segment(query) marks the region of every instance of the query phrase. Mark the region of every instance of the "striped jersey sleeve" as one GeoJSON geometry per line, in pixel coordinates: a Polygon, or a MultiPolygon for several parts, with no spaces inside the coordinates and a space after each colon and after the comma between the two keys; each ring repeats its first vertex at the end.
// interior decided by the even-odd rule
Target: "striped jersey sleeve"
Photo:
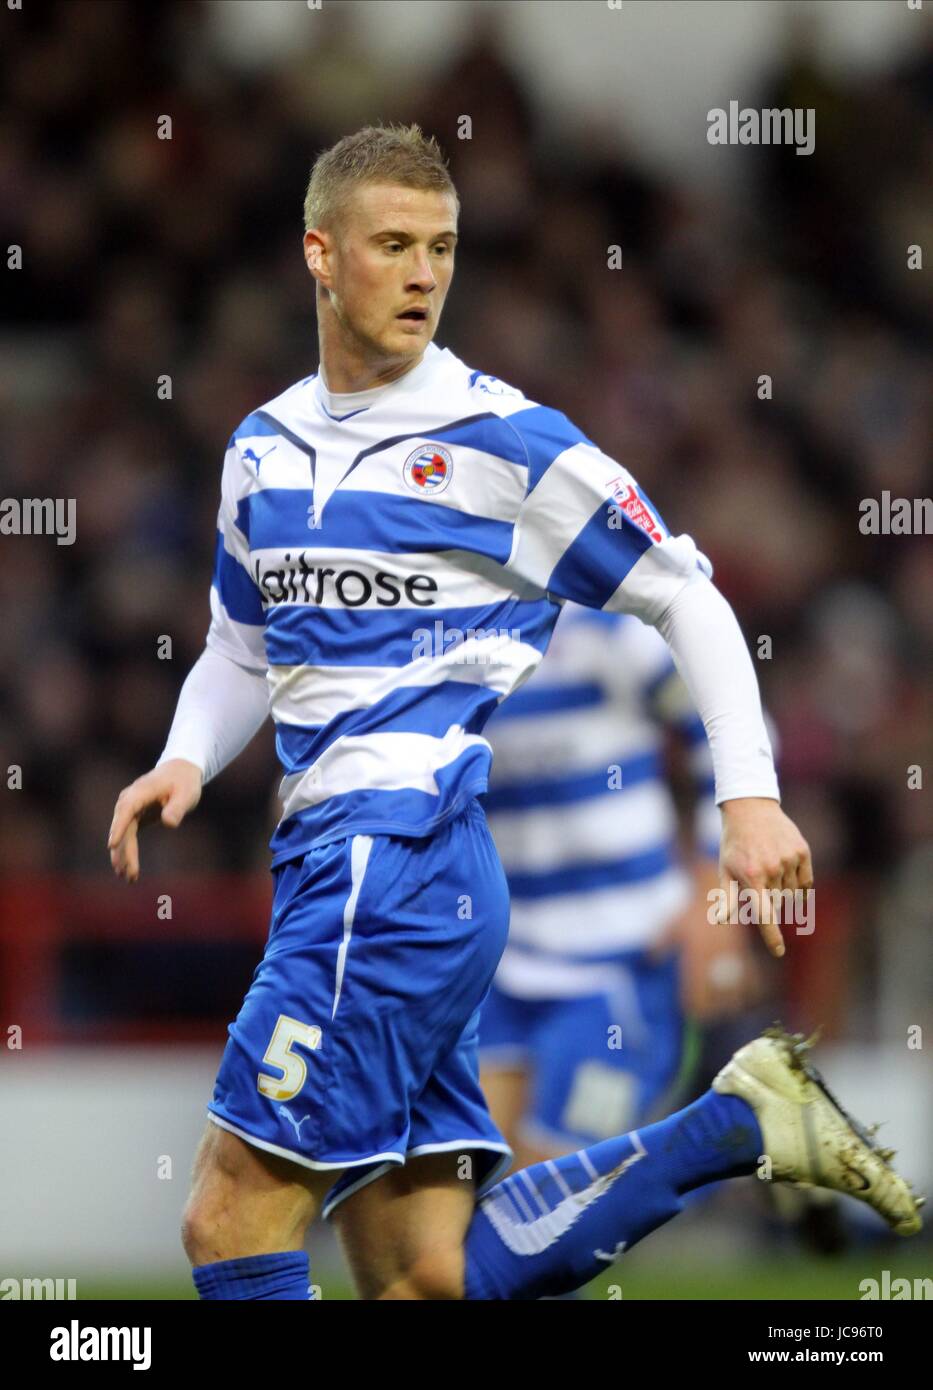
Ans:
{"type": "Polygon", "coordinates": [[[630,612],[653,624],[676,594],[698,571],[711,576],[711,566],[688,535],[672,536],[655,508],[631,474],[592,443],[562,412],[531,403],[509,415],[509,422],[522,441],[528,464],[528,487],[515,525],[508,567],[512,573],[547,590],[553,596],[610,612],[630,612]]]}
{"type": "Polygon", "coordinates": [[[207,646],[248,669],[266,672],[267,662],[264,640],[264,615],[260,592],[250,572],[247,497],[250,486],[248,467],[238,448],[238,432],[229,441],[224,460],[215,546],[215,557],[210,596],[211,622],[206,641],[207,646]]]}

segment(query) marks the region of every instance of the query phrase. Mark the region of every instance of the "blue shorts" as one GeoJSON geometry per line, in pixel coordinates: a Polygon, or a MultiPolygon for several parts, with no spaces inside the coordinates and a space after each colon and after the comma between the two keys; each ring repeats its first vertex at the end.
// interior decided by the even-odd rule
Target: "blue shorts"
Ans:
{"type": "Polygon", "coordinates": [[[684,1022],[679,1001],[679,970],[676,956],[655,962],[645,952],[632,952],[605,964],[605,992],[565,998],[524,998],[506,993],[494,983],[480,1018],[481,1063],[485,1069],[522,1069],[529,1079],[528,1102],[520,1128],[524,1141],[534,1148],[553,1153],[589,1145],[656,1119],[672,1108],[684,1047],[684,1022]]]}
{"type": "Polygon", "coordinates": [[[478,1192],[489,1186],[510,1162],[510,1149],[491,1119],[478,1082],[478,1015],[507,939],[509,890],[482,809],[476,801],[428,837],[354,836],[319,847],[274,868],[274,900],[267,948],[229,1035],[209,1109],[211,1120],[257,1147],[313,1169],[347,1170],[327,1195],[325,1217],[341,1199],[410,1156],[445,1151],[472,1153],[478,1192]]]}

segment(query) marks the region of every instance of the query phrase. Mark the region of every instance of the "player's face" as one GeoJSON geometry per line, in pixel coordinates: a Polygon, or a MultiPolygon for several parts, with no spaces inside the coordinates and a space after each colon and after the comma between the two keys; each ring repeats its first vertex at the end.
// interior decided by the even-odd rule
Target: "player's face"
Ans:
{"type": "Polygon", "coordinates": [[[405,361],[419,358],[436,332],[453,273],[457,207],[452,196],[443,192],[412,189],[395,184],[364,184],[354,192],[334,233],[309,233],[305,240],[307,262],[329,297],[330,304],[344,334],[369,357],[405,361]],[[312,261],[315,237],[319,248],[317,270],[312,261]]]}

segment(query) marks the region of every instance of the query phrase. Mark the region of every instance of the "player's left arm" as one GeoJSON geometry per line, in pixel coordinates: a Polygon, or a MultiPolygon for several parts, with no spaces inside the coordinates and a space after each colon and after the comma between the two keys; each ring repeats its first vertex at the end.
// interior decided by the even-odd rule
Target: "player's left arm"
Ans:
{"type": "Polygon", "coordinates": [[[667,641],[706,729],[715,771],[716,799],[722,814],[720,853],[720,886],[728,895],[731,882],[754,892],[759,908],[759,929],[769,950],[777,957],[785,953],[780,927],[771,910],[770,890],[809,890],[814,884],[809,846],[794,823],[781,810],[770,742],[762,713],[757,681],[745,641],[730,605],[706,576],[692,576],[656,615],[655,624],[667,641]]]}
{"type": "Polygon", "coordinates": [[[763,980],[752,940],[742,925],[718,920],[715,909],[720,894],[719,861],[721,815],[715,801],[715,778],[706,731],[663,639],[656,630],[644,627],[639,634],[647,657],[649,648],[654,659],[644,684],[646,707],[682,750],[692,785],[693,803],[688,825],[688,851],[686,865],[690,875],[690,900],[658,945],[679,947],[681,996],[684,1010],[691,1018],[703,1022],[732,1015],[750,1006],[761,993],[763,980]]]}
{"type": "MultiPolygon", "coordinates": [[[[710,580],[711,566],[688,535],[673,536],[633,477],[582,435],[561,413],[537,406],[511,414],[508,420],[522,439],[528,461],[528,488],[516,521],[508,569],[558,597],[608,611],[631,612],[662,632],[707,732],[715,772],[716,800],[721,809],[720,885],[728,893],[730,880],[749,890],[811,888],[812,866],[807,842],[780,807],[779,790],[751,657],[732,609],[710,580]]],[[[779,925],[771,919],[767,896],[762,896],[760,931],[769,950],[778,957],[785,952],[779,925]]]]}

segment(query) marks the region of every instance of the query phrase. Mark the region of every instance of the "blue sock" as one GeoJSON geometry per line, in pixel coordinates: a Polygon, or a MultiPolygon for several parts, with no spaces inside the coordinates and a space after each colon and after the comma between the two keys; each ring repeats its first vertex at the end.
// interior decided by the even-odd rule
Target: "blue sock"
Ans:
{"type": "Polygon", "coordinates": [[[681,1211],[681,1195],[712,1181],[753,1172],[764,1145],[753,1109],[741,1098],[709,1091],[693,1104],[662,1121],[555,1160],[534,1165],[505,1179],[480,1200],[465,1239],[465,1299],[527,1300],[557,1295],[582,1286],[607,1268],[623,1251],[681,1211]]]}
{"type": "Polygon", "coordinates": [[[307,1301],[311,1298],[309,1258],[305,1251],[289,1251],[231,1259],[193,1268],[194,1282],[201,1300],[296,1300],[307,1301]]]}

